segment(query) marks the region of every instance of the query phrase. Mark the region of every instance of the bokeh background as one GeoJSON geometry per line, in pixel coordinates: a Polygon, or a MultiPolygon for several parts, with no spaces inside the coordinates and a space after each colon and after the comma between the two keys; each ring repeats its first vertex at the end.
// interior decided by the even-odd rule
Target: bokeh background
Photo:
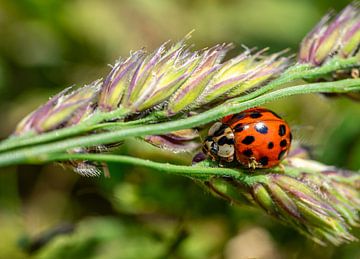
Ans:
{"type": "MultiPolygon", "coordinates": [[[[111,178],[83,178],[57,165],[31,166],[25,165],[0,169],[0,258],[230,258],[360,258],[360,243],[325,248],[314,244],[290,228],[282,225],[255,209],[235,207],[210,195],[190,179],[166,175],[140,167],[110,164],[111,178]]],[[[302,38],[330,8],[338,11],[351,2],[343,0],[292,0],[211,0],[207,1],[195,0],[170,1],[166,0],[0,0],[0,138],[7,138],[19,120],[60,90],[71,85],[83,85],[106,75],[110,70],[108,66],[121,56],[127,56],[130,51],[145,47],[151,51],[167,40],[178,40],[195,28],[191,42],[196,50],[222,42],[233,42],[237,45],[230,55],[234,55],[242,51],[242,45],[261,48],[268,47],[273,52],[288,48],[295,54],[302,38]]],[[[355,170],[360,168],[360,105],[345,98],[328,98],[318,95],[295,96],[270,104],[270,108],[283,116],[292,126],[296,140],[309,147],[315,159],[326,163],[355,170]]],[[[193,154],[172,154],[134,140],[124,142],[119,152],[128,155],[181,164],[189,164],[193,154]]]]}

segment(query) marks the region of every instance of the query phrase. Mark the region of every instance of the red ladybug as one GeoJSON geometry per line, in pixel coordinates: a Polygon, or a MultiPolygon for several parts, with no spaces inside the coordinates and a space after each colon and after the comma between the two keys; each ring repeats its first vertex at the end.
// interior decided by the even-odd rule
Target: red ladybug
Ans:
{"type": "Polygon", "coordinates": [[[292,135],[288,124],[280,117],[276,113],[264,108],[257,107],[246,110],[240,113],[224,117],[221,122],[217,122],[209,129],[208,136],[205,140],[203,146],[203,152],[209,156],[213,160],[229,162],[237,161],[243,166],[249,168],[270,168],[279,164],[282,159],[286,156],[289,150],[292,139],[292,135]]]}

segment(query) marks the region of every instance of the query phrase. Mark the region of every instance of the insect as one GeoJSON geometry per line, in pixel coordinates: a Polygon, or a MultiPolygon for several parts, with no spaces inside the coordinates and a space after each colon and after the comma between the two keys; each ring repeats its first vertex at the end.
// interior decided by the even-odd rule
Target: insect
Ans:
{"type": "Polygon", "coordinates": [[[246,110],[242,112],[224,117],[220,122],[216,122],[208,131],[208,135],[203,144],[203,152],[209,156],[213,161],[228,162],[238,162],[244,167],[255,169],[258,168],[270,168],[279,164],[282,159],[286,156],[289,150],[292,139],[292,135],[288,124],[280,117],[276,113],[264,108],[257,107],[246,110]]]}

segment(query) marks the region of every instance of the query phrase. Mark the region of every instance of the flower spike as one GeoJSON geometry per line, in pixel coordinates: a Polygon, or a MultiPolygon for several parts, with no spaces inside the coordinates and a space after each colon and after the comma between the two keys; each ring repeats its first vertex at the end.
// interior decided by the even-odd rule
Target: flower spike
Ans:
{"type": "Polygon", "coordinates": [[[52,98],[43,106],[39,108],[23,120],[18,126],[14,134],[19,135],[29,131],[33,131],[40,133],[74,125],[85,119],[92,114],[98,93],[100,89],[101,83],[100,81],[96,81],[91,84],[77,90],[69,94],[70,88],[68,88],[52,98]]]}
{"type": "Polygon", "coordinates": [[[331,59],[335,57],[346,59],[347,58],[355,56],[360,60],[359,52],[360,42],[360,13],[359,6],[354,3],[346,7],[342,12],[332,19],[332,15],[327,14],[318,24],[303,40],[300,46],[299,59],[299,63],[307,63],[315,66],[319,66],[331,59]]]}
{"type": "MultiPolygon", "coordinates": [[[[350,232],[352,226],[358,227],[360,223],[359,210],[360,212],[360,175],[354,172],[346,171],[332,167],[327,166],[317,162],[297,157],[291,157],[286,159],[286,167],[282,173],[265,172],[249,177],[250,185],[245,185],[236,179],[221,181],[226,184],[220,185],[216,184],[210,183],[210,191],[221,197],[231,202],[238,203],[240,194],[253,204],[284,223],[292,226],[316,242],[322,245],[329,243],[336,245],[357,240],[350,232]],[[232,189],[237,189],[237,192],[232,189]]],[[[220,180],[214,178],[214,183],[220,180]]]]}

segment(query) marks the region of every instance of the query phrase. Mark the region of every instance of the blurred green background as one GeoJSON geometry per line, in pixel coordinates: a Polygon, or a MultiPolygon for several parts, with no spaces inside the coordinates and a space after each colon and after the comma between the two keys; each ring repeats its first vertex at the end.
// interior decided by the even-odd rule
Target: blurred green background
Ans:
{"type": "MultiPolygon", "coordinates": [[[[249,258],[360,258],[360,247],[358,243],[336,247],[320,247],[295,232],[254,209],[235,207],[210,195],[190,179],[166,175],[136,166],[110,165],[111,178],[83,178],[57,165],[31,166],[0,168],[0,258],[249,258]]],[[[197,49],[223,42],[234,42],[237,47],[231,54],[235,55],[242,50],[241,45],[260,48],[269,47],[273,52],[288,48],[295,53],[302,38],[329,9],[340,10],[351,1],[275,0],[211,0],[207,1],[193,0],[174,1],[164,0],[7,0],[0,0],[0,107],[1,113],[0,138],[7,137],[21,118],[65,87],[75,84],[81,86],[109,73],[108,64],[114,63],[116,59],[142,47],[152,50],[165,41],[180,39],[190,31],[196,29],[190,42],[197,49]]],[[[355,170],[360,168],[360,105],[345,98],[328,99],[319,95],[291,97],[268,106],[281,115],[292,125],[296,140],[309,147],[316,159],[326,163],[355,170]]],[[[120,153],[161,161],[188,164],[193,154],[172,154],[130,139],[121,148],[120,153]]]]}

